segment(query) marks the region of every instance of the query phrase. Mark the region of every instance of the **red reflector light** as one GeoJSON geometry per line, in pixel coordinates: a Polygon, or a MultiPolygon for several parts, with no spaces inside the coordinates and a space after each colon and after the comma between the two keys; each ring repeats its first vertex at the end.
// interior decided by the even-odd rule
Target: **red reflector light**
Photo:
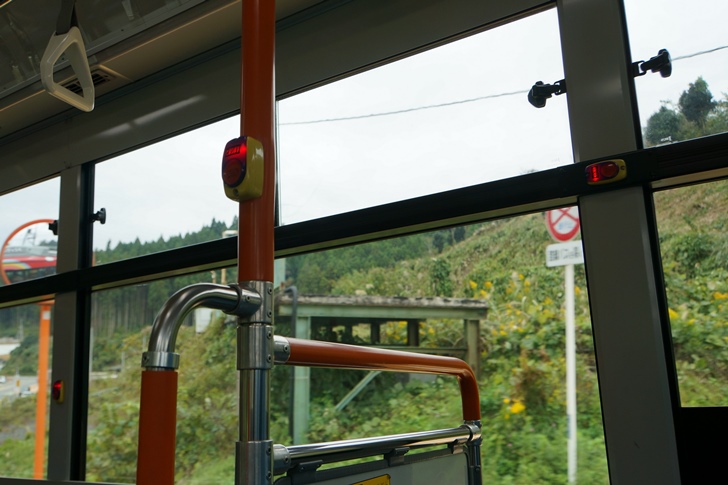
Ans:
{"type": "Polygon", "coordinates": [[[602,178],[609,179],[614,177],[619,173],[619,168],[616,163],[608,162],[600,166],[600,169],[602,178]]]}
{"type": "Polygon", "coordinates": [[[222,174],[223,182],[227,185],[233,187],[238,185],[243,179],[245,175],[245,161],[237,158],[230,158],[223,161],[222,174]]]}
{"type": "Polygon", "coordinates": [[[587,166],[585,171],[587,183],[591,185],[613,182],[622,179],[626,177],[626,163],[622,160],[607,160],[609,161],[598,162],[587,166]]]}
{"type": "Polygon", "coordinates": [[[245,177],[247,166],[246,160],[247,154],[247,137],[240,137],[227,143],[224,152],[222,166],[222,176],[224,184],[230,187],[236,187],[242,182],[245,177]]]}
{"type": "Polygon", "coordinates": [[[222,165],[222,171],[223,187],[226,197],[237,202],[247,201],[261,196],[263,191],[263,176],[264,168],[263,147],[261,142],[253,137],[247,136],[242,136],[228,142],[223,152],[222,165]]]}
{"type": "Polygon", "coordinates": [[[62,403],[64,399],[64,384],[62,380],[57,380],[53,382],[51,390],[52,392],[52,399],[58,403],[62,403]]]}

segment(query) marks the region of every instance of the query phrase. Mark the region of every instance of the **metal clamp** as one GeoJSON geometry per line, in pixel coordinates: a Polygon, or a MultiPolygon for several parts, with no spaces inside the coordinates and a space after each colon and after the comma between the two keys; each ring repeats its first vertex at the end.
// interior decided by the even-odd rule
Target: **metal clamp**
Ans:
{"type": "Polygon", "coordinates": [[[272,482],[273,474],[273,464],[274,450],[272,441],[268,440],[266,441],[252,441],[244,442],[238,441],[236,444],[236,474],[235,483],[241,483],[261,485],[267,484],[272,482]],[[240,477],[236,475],[239,473],[245,473],[245,477],[240,477]]]}
{"type": "Polygon", "coordinates": [[[481,438],[482,434],[482,425],[480,420],[474,420],[472,421],[466,421],[462,424],[469,429],[471,433],[471,436],[469,440],[470,442],[475,441],[481,438]]]}
{"type": "Polygon", "coordinates": [[[239,324],[254,323],[258,323],[271,324],[273,317],[273,283],[266,281],[247,281],[239,283],[243,293],[249,292],[251,294],[255,294],[259,295],[260,301],[258,308],[254,312],[242,315],[240,313],[239,324]]]}
{"type": "Polygon", "coordinates": [[[262,325],[254,324],[252,325],[239,325],[237,328],[238,341],[237,364],[238,370],[271,369],[273,366],[274,345],[273,340],[273,327],[270,325],[262,325]]]}
{"type": "Polygon", "coordinates": [[[277,364],[283,364],[287,362],[290,357],[291,350],[289,342],[287,338],[281,336],[275,335],[274,338],[274,362],[277,364]]]}
{"type": "Polygon", "coordinates": [[[173,370],[179,368],[180,358],[178,353],[159,351],[149,351],[142,354],[142,367],[148,370],[153,369],[162,369],[173,370]]]}
{"type": "Polygon", "coordinates": [[[273,448],[274,462],[274,474],[277,475],[284,473],[290,468],[291,458],[290,453],[287,447],[279,444],[275,444],[273,448]]]}
{"type": "Polygon", "coordinates": [[[225,311],[225,313],[238,316],[247,316],[254,315],[259,310],[264,299],[263,294],[255,290],[235,284],[228,285],[238,293],[238,303],[236,307],[231,310],[225,311]]]}

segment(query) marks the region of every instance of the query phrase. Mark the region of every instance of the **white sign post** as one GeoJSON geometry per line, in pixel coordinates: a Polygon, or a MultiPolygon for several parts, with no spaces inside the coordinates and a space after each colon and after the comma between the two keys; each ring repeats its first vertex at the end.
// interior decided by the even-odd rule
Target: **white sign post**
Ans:
{"type": "Polygon", "coordinates": [[[579,233],[580,225],[577,207],[553,210],[546,213],[546,222],[548,230],[552,237],[561,243],[549,245],[546,250],[546,267],[565,266],[565,289],[566,373],[567,418],[568,483],[576,482],[577,461],[576,384],[575,339],[575,325],[574,264],[583,264],[584,260],[581,241],[570,241],[579,233]]]}

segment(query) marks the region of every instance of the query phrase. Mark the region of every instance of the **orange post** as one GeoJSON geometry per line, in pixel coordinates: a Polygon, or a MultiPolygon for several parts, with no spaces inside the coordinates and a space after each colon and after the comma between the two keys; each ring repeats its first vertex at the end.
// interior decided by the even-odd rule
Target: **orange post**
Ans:
{"type": "Polygon", "coordinates": [[[318,367],[329,367],[365,370],[376,370],[410,372],[451,375],[457,377],[461,390],[463,421],[477,421],[481,419],[479,393],[476,377],[468,364],[457,358],[366,347],[327,342],[291,338],[287,338],[290,348],[290,355],[285,364],[318,367]]]}
{"type": "Polygon", "coordinates": [[[38,385],[36,409],[35,451],[34,460],[34,469],[33,478],[38,479],[43,478],[44,466],[46,427],[46,410],[47,404],[48,374],[49,343],[50,337],[50,321],[52,302],[45,302],[40,304],[40,318],[38,360],[38,385]]]}
{"type": "Polygon", "coordinates": [[[271,0],[244,0],[243,4],[242,19],[241,68],[241,136],[251,136],[261,141],[264,152],[264,172],[263,195],[259,198],[241,202],[239,207],[238,256],[238,281],[273,281],[274,242],[273,238],[274,226],[275,161],[274,124],[274,80],[275,2],[271,0]]]}
{"type": "Polygon", "coordinates": [[[139,437],[136,485],[174,485],[174,480],[176,433],[176,408],[178,384],[178,372],[171,370],[143,370],[142,377],[140,408],[139,437]]]}

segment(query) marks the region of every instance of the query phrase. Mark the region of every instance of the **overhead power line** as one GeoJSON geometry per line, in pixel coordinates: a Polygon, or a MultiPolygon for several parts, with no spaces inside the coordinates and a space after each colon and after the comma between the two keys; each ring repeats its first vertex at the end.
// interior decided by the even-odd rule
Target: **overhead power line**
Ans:
{"type": "MultiPolygon", "coordinates": [[[[529,90],[522,90],[488,95],[472,98],[428,105],[424,105],[398,110],[372,113],[342,117],[320,119],[280,123],[281,126],[317,124],[321,123],[346,121],[401,114],[423,110],[433,109],[475,102],[484,100],[510,96],[527,94],[529,90]]],[[[672,58],[673,62],[716,52],[724,49],[728,49],[728,45],[672,58]]]]}
{"type": "Polygon", "coordinates": [[[280,125],[299,125],[351,120],[399,114],[422,110],[438,108],[474,102],[482,100],[509,96],[521,94],[527,94],[528,90],[523,91],[516,91],[483,96],[479,97],[436,104],[419,106],[400,110],[365,114],[352,116],[304,121],[283,123],[280,125]]]}
{"type": "Polygon", "coordinates": [[[674,61],[695,57],[711,53],[728,48],[728,45],[724,46],[722,46],[711,49],[690,54],[676,57],[671,60],[674,61]]]}

